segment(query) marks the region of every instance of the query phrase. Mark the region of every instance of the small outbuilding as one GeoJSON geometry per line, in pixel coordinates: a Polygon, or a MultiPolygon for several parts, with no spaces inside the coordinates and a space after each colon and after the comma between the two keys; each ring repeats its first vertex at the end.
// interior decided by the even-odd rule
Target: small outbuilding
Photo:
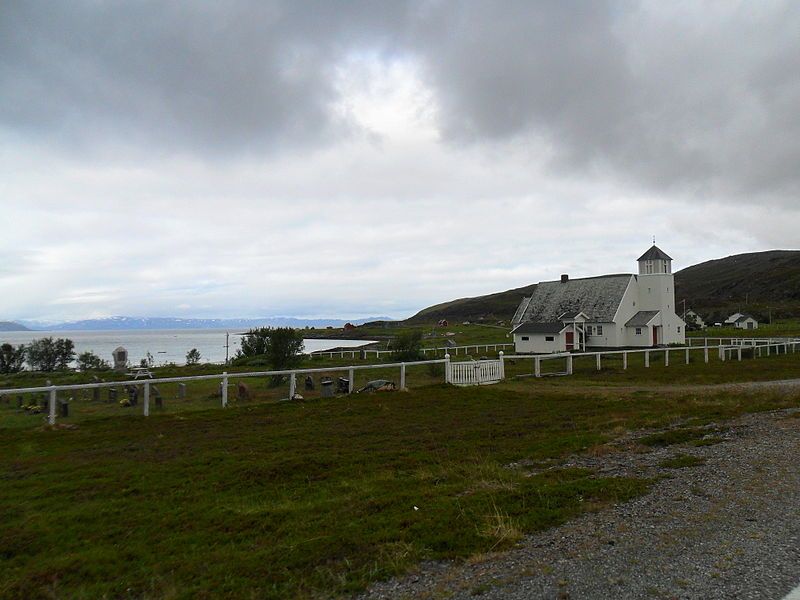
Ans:
{"type": "Polygon", "coordinates": [[[734,327],[738,329],[753,330],[758,329],[759,323],[755,318],[750,315],[743,314],[738,317],[734,323],[734,327]]]}

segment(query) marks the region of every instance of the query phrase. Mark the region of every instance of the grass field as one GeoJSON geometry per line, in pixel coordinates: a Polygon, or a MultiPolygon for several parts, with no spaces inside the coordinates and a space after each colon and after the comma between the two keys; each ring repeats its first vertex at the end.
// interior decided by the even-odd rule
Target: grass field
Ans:
{"type": "MultiPolygon", "coordinates": [[[[254,396],[221,410],[215,381],[190,384],[185,401],[176,401],[173,388],[164,385],[165,406],[142,418],[140,408],[124,408],[88,397],[72,399],[72,414],[55,428],[43,426],[42,415],[28,414],[0,401],[0,598],[104,597],[187,598],[218,596],[281,598],[329,596],[356,592],[375,580],[402,573],[422,559],[466,558],[511,547],[525,533],[550,527],[576,515],[645,493],[650,481],[599,476],[593,472],[559,467],[559,460],[572,453],[592,452],[634,429],[650,431],[640,439],[643,451],[668,444],[699,444],[698,427],[749,412],[800,405],[798,392],[687,387],[691,385],[800,377],[800,353],[734,361],[703,363],[701,350],[691,352],[692,364],[683,365],[683,353],[674,352],[669,368],[663,365],[663,353],[653,352],[650,369],[632,356],[627,370],[622,370],[621,359],[605,359],[599,373],[592,357],[575,359],[573,377],[514,378],[531,372],[532,360],[506,361],[507,382],[473,389],[441,385],[442,371],[424,366],[408,369],[410,391],[321,399],[316,391],[303,402],[284,402],[286,387],[272,388],[265,379],[248,380],[254,396]]],[[[1,379],[1,387],[41,384],[45,375],[29,373],[1,379]]],[[[161,369],[158,376],[219,372],[219,366],[161,369]]],[[[381,376],[397,380],[397,369],[359,372],[357,384],[381,376]]],[[[55,383],[85,381],[87,374],[52,375],[55,383]]],[[[316,359],[304,365],[335,368],[341,361],[316,359]]],[[[687,459],[665,465],[671,468],[691,467],[687,459]]],[[[555,360],[546,369],[560,368],[555,360]]]]}

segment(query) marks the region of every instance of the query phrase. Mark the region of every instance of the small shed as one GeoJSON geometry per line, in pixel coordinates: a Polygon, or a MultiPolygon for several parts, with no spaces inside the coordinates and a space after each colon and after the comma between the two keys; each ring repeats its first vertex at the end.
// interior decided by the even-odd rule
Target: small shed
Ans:
{"type": "Polygon", "coordinates": [[[755,318],[750,315],[742,314],[734,323],[734,327],[738,329],[753,330],[758,329],[759,323],[755,318]]]}

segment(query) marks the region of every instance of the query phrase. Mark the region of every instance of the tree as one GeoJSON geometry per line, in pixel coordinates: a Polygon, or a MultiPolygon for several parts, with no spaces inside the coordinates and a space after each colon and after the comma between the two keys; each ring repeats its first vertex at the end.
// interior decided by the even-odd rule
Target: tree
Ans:
{"type": "Polygon", "coordinates": [[[188,366],[197,365],[201,358],[201,354],[196,348],[192,348],[186,355],[186,365],[188,366]]]}
{"type": "Polygon", "coordinates": [[[26,353],[26,349],[24,345],[20,345],[16,347],[4,342],[0,347],[0,374],[7,374],[20,372],[24,369],[24,365],[26,353]]]}
{"type": "Polygon", "coordinates": [[[58,370],[64,370],[68,369],[70,364],[74,361],[75,357],[74,344],[72,340],[60,338],[55,341],[56,357],[56,366],[58,370]]]}
{"type": "Polygon", "coordinates": [[[27,362],[33,370],[44,371],[54,371],[58,369],[68,369],[70,364],[75,359],[74,344],[71,339],[54,339],[50,337],[32,341],[28,346],[26,352],[27,362]]]}
{"type": "Polygon", "coordinates": [[[154,358],[152,354],[147,350],[145,358],[140,359],[140,367],[145,368],[152,368],[154,365],[154,358]]]}
{"type": "Polygon", "coordinates": [[[393,358],[396,360],[407,361],[418,360],[421,355],[421,351],[422,332],[417,330],[398,334],[391,344],[390,347],[393,352],[393,358]]]}
{"type": "Polygon", "coordinates": [[[93,370],[106,370],[110,368],[109,363],[90,351],[86,351],[77,356],[77,362],[78,370],[82,372],[93,370]]]}
{"type": "MultiPolygon", "coordinates": [[[[251,329],[242,339],[241,348],[237,353],[237,358],[247,357],[264,356],[273,370],[287,370],[297,366],[300,362],[303,345],[303,339],[300,331],[290,328],[275,328],[266,327],[251,329]]],[[[273,386],[278,384],[285,378],[278,376],[272,378],[273,386]]]]}

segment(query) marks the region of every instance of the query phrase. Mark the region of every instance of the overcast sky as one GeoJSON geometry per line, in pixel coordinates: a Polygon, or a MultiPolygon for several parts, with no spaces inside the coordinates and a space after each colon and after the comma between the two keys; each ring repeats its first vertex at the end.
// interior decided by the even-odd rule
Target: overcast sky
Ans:
{"type": "Polygon", "coordinates": [[[432,303],[508,289],[569,273],[573,277],[632,271],[654,236],[678,268],[739,252],[798,247],[800,212],[800,2],[753,2],[452,1],[125,2],[4,0],[0,5],[0,319],[73,319],[114,315],[220,317],[259,316],[404,317],[432,303]]]}

